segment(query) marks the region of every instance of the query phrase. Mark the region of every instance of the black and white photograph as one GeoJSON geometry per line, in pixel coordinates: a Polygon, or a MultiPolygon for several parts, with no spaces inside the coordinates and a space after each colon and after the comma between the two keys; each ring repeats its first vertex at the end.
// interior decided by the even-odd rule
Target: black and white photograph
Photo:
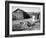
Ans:
{"type": "Polygon", "coordinates": [[[36,34],[40,33],[38,34],[43,33],[43,21],[44,23],[43,18],[43,6],[44,4],[43,3],[37,4],[39,5],[35,4],[33,4],[29,3],[31,4],[28,4],[24,3],[26,4],[17,3],[13,2],[15,3],[12,2],[10,3],[9,4],[9,34],[12,35],[25,34],[36,34]],[[40,4],[41,4],[41,5],[40,6],[40,4]]]}
{"type": "Polygon", "coordinates": [[[12,8],[13,12],[12,13],[12,31],[24,31],[28,30],[26,31],[33,30],[40,30],[40,8],[38,7],[19,7],[18,5],[18,9],[16,5],[16,8],[14,5],[12,8]],[[15,10],[14,11],[14,9],[15,9],[15,10]]]}

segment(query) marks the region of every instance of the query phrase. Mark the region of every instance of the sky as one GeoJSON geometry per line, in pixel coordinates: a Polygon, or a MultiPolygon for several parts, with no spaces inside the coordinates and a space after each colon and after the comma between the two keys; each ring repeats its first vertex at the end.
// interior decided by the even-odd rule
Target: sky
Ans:
{"type": "Polygon", "coordinates": [[[12,6],[12,11],[14,11],[19,8],[20,9],[25,11],[26,12],[40,12],[40,7],[28,7],[16,6],[12,6]]]}

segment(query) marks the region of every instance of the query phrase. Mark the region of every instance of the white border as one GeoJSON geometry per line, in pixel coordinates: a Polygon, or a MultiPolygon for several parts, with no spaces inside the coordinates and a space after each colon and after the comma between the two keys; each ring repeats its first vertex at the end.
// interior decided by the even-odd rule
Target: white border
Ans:
{"type": "Polygon", "coordinates": [[[18,34],[27,34],[38,33],[43,33],[43,6],[41,5],[28,5],[24,4],[26,5],[22,4],[9,4],[9,32],[11,35],[18,34]],[[40,9],[41,16],[41,20],[40,18],[41,21],[40,24],[41,22],[40,26],[40,30],[30,31],[12,31],[12,6],[18,6],[29,7],[40,7],[41,11],[40,9]]]}

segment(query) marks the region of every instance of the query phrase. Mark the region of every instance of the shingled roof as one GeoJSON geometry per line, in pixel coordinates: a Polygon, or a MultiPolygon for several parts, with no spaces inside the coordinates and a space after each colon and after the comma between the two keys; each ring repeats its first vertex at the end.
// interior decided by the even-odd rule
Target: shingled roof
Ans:
{"type": "Polygon", "coordinates": [[[19,12],[23,13],[24,20],[25,19],[26,19],[30,18],[29,14],[26,12],[18,8],[18,10],[17,8],[14,12],[13,10],[13,13],[18,13],[16,12],[20,13],[19,12]]]}

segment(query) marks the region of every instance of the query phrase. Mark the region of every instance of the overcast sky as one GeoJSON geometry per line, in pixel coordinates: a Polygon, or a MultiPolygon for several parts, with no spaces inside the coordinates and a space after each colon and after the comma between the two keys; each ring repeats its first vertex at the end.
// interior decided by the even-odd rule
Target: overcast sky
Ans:
{"type": "Polygon", "coordinates": [[[12,6],[12,11],[14,11],[19,8],[19,9],[23,10],[27,12],[40,12],[40,8],[38,7],[26,7],[16,6],[12,6]]]}

